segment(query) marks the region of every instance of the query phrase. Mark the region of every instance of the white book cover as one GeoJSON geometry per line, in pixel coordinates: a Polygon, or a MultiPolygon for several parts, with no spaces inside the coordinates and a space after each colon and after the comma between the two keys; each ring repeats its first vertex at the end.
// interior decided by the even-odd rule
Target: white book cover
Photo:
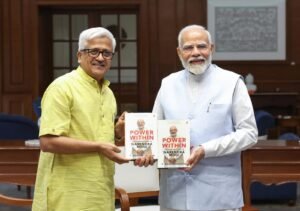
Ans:
{"type": "Polygon", "coordinates": [[[138,158],[148,154],[152,154],[155,160],[157,157],[157,115],[154,113],[126,113],[125,116],[125,157],[132,159],[138,158]]]}
{"type": "Polygon", "coordinates": [[[158,120],[158,168],[182,168],[187,167],[186,162],[190,155],[190,122],[187,120],[158,120]]]}

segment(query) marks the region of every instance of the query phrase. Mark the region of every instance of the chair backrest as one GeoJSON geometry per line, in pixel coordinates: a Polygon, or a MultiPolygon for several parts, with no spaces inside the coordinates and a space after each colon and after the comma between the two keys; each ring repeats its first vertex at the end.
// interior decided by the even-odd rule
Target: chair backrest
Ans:
{"type": "MultiPolygon", "coordinates": [[[[115,175],[114,179],[116,187],[120,187],[125,190],[128,194],[130,199],[131,198],[147,197],[154,196],[158,196],[159,190],[159,171],[155,163],[153,166],[143,167],[139,167],[134,165],[132,161],[123,165],[116,164],[115,171],[115,175]]],[[[124,147],[120,147],[123,151],[124,151],[124,147]]]]}
{"type": "Polygon", "coordinates": [[[257,110],[254,112],[257,126],[258,130],[258,135],[260,136],[264,136],[268,134],[268,130],[275,127],[275,117],[274,119],[273,115],[266,111],[262,110],[257,110]]]}
{"type": "Polygon", "coordinates": [[[39,130],[37,123],[36,123],[30,119],[20,115],[14,115],[0,113],[0,139],[23,139],[21,140],[28,139],[36,139],[38,138],[39,130]]]}
{"type": "Polygon", "coordinates": [[[38,118],[41,116],[41,97],[39,97],[34,100],[32,106],[33,104],[33,108],[34,112],[38,118]]]}
{"type": "Polygon", "coordinates": [[[294,133],[290,132],[286,132],[288,133],[284,133],[280,135],[278,139],[281,140],[286,140],[299,141],[300,139],[300,137],[294,133]]]}

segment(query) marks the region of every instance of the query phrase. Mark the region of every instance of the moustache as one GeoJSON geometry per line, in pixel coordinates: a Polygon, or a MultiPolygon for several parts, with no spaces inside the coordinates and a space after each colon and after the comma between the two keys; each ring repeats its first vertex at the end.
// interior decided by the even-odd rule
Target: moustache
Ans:
{"type": "Polygon", "coordinates": [[[192,58],[188,59],[188,63],[189,63],[201,60],[202,61],[206,62],[206,58],[205,58],[201,56],[202,57],[192,58]]]}
{"type": "Polygon", "coordinates": [[[98,65],[105,66],[105,62],[103,61],[95,61],[91,64],[98,65]]]}

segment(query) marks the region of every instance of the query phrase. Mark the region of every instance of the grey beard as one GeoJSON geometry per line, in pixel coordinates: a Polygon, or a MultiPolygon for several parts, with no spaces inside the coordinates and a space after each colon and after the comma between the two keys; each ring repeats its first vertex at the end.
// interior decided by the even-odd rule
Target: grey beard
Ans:
{"type": "Polygon", "coordinates": [[[181,57],[180,59],[183,67],[189,71],[191,73],[196,75],[200,75],[204,73],[208,67],[212,60],[212,56],[210,55],[209,57],[203,65],[189,65],[189,63],[184,61],[181,57]]]}
{"type": "Polygon", "coordinates": [[[191,67],[191,66],[187,68],[189,72],[190,72],[196,75],[200,75],[204,73],[207,68],[207,64],[203,65],[195,65],[191,67]]]}

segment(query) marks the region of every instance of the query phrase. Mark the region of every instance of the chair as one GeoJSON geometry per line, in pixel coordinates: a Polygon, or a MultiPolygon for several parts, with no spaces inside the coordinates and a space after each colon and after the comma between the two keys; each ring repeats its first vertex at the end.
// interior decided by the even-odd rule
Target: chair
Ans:
{"type": "MultiPolygon", "coordinates": [[[[120,203],[121,208],[117,208],[116,210],[120,211],[129,211],[127,210],[136,211],[140,210],[143,211],[159,211],[159,204],[152,205],[138,206],[138,200],[145,197],[158,197],[159,191],[159,172],[156,165],[146,167],[142,167],[134,166],[132,161],[123,165],[116,164],[115,171],[115,177],[114,177],[116,189],[116,198],[119,199],[120,193],[117,188],[121,188],[121,191],[125,189],[125,196],[120,203]]],[[[120,147],[120,148],[124,151],[124,147],[120,147]]]]}
{"type": "MultiPolygon", "coordinates": [[[[16,140],[18,139],[22,140],[31,139],[38,139],[39,129],[37,124],[33,121],[23,116],[6,114],[1,113],[0,116],[0,141],[3,140],[16,140]]],[[[31,198],[31,187],[27,185],[27,198],[31,198]]],[[[7,201],[7,197],[0,195],[1,202],[2,201],[7,201]]],[[[18,185],[18,189],[20,189],[21,185],[18,185]]]]}
{"type": "Polygon", "coordinates": [[[298,135],[300,135],[300,116],[280,116],[277,118],[278,134],[287,133],[285,132],[290,132],[294,133],[298,135]]]}
{"type": "MultiPolygon", "coordinates": [[[[273,184],[268,186],[260,183],[261,182],[255,182],[251,184],[251,198],[253,201],[266,200],[278,200],[287,201],[291,205],[295,204],[297,197],[297,183],[294,182],[277,185],[273,184]]],[[[289,132],[290,133],[285,133],[279,136],[278,140],[290,140],[299,141],[300,137],[293,133],[289,132]]]]}
{"type": "Polygon", "coordinates": [[[255,114],[255,119],[257,124],[258,132],[259,139],[267,139],[269,131],[273,128],[275,128],[275,119],[273,116],[273,115],[266,111],[262,110],[257,110],[253,113],[255,114]]]}
{"type": "Polygon", "coordinates": [[[32,106],[33,104],[33,108],[35,115],[36,113],[37,118],[40,118],[41,114],[41,97],[39,97],[34,100],[32,106]]]}
{"type": "Polygon", "coordinates": [[[3,139],[9,140],[18,139],[26,140],[27,139],[38,139],[39,129],[37,124],[33,121],[23,116],[18,115],[2,114],[4,113],[0,114],[0,140],[3,139]]]}
{"type": "Polygon", "coordinates": [[[286,133],[281,134],[278,139],[281,140],[285,140],[298,141],[300,140],[299,136],[294,133],[290,132],[286,132],[286,133]]]}

